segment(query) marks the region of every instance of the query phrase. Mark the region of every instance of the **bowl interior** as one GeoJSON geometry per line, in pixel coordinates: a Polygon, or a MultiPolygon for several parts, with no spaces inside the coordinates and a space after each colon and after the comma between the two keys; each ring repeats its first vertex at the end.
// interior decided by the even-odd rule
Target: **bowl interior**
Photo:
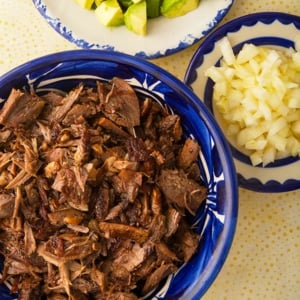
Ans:
{"type": "Polygon", "coordinates": [[[202,173],[202,179],[207,186],[209,191],[206,203],[198,211],[195,217],[190,217],[190,221],[196,231],[202,234],[197,253],[175,275],[171,277],[146,299],[150,299],[155,295],[156,299],[178,299],[183,296],[187,299],[198,299],[208,288],[220,270],[229,250],[234,234],[237,215],[237,186],[234,168],[229,148],[218,126],[207,109],[198,99],[184,84],[168,73],[149,63],[123,54],[118,55],[98,50],[77,50],[51,55],[35,60],[19,67],[4,75],[0,84],[0,98],[5,99],[8,95],[12,87],[18,88],[33,89],[38,93],[54,90],[60,90],[67,91],[76,86],[79,82],[83,82],[87,85],[94,85],[96,80],[108,81],[117,76],[129,82],[137,92],[152,97],[181,116],[182,122],[186,135],[191,135],[200,142],[201,150],[199,157],[199,163],[202,173]]]}
{"type": "MultiPolygon", "coordinates": [[[[248,40],[244,41],[233,46],[233,52],[236,54],[240,52],[244,45],[249,43],[253,44],[257,46],[266,46],[274,49],[283,50],[289,48],[295,48],[295,42],[288,39],[283,38],[271,37],[259,37],[257,38],[252,38],[248,40]]],[[[209,77],[204,88],[204,102],[206,105],[214,115],[215,118],[222,128],[223,126],[222,118],[216,109],[213,100],[213,93],[214,83],[209,77]]],[[[226,132],[225,135],[230,144],[231,150],[235,158],[242,162],[246,164],[251,165],[250,157],[245,153],[238,149],[232,137],[226,135],[226,132]]],[[[272,163],[268,164],[268,167],[274,167],[283,166],[295,162],[300,159],[300,158],[296,157],[285,157],[287,158],[278,159],[272,163]]],[[[214,64],[219,67],[221,58],[214,64]]]]}

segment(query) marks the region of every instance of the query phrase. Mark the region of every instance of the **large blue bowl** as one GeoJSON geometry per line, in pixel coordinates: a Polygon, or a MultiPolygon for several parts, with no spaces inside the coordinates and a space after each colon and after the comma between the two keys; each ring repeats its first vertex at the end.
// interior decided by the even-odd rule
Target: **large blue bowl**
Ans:
{"type": "MultiPolygon", "coordinates": [[[[49,55],[29,62],[12,70],[0,78],[0,98],[6,99],[13,87],[18,88],[33,89],[39,92],[48,91],[52,89],[69,90],[81,82],[88,84],[94,84],[94,79],[108,81],[117,76],[127,81],[139,92],[155,98],[156,100],[168,105],[174,112],[180,115],[186,135],[191,135],[199,142],[201,149],[199,160],[203,180],[208,187],[208,195],[205,205],[201,207],[194,218],[190,220],[196,231],[202,234],[197,252],[175,275],[171,276],[153,293],[146,299],[180,299],[197,300],[204,294],[218,274],[228,254],[233,238],[236,226],[238,209],[238,197],[236,173],[229,147],[220,129],[209,111],[188,87],[173,76],[162,69],[144,60],[123,54],[98,50],[76,50],[49,55]]],[[[10,295],[7,287],[3,283],[0,287],[0,299],[15,299],[18,295],[10,295]]]]}

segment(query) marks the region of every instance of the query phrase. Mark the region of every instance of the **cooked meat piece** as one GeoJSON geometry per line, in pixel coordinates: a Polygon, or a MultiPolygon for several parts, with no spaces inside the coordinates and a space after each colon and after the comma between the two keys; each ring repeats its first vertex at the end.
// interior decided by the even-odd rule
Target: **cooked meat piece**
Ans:
{"type": "Polygon", "coordinates": [[[0,219],[4,218],[8,218],[12,216],[13,214],[15,203],[15,198],[13,194],[1,193],[0,196],[0,219]]]}
{"type": "Polygon", "coordinates": [[[112,178],[113,182],[114,189],[119,193],[121,193],[126,194],[128,199],[130,202],[134,202],[138,194],[139,190],[139,188],[142,184],[142,173],[130,170],[124,169],[122,169],[119,173],[112,178]]]}
{"type": "Polygon", "coordinates": [[[62,198],[69,203],[70,206],[76,209],[84,211],[88,211],[88,207],[89,199],[91,191],[89,187],[86,185],[84,192],[80,187],[76,182],[76,177],[74,171],[68,168],[60,169],[57,174],[54,182],[52,188],[62,193],[62,198]]]}
{"type": "Polygon", "coordinates": [[[187,178],[186,174],[182,171],[174,170],[162,170],[157,182],[167,200],[171,203],[182,209],[187,209],[190,213],[195,214],[200,205],[206,198],[207,190],[204,186],[199,184],[192,179],[187,178]]]}
{"type": "Polygon", "coordinates": [[[127,141],[126,145],[127,147],[127,151],[129,158],[129,160],[134,161],[140,161],[138,162],[146,161],[149,159],[150,155],[149,151],[147,149],[145,144],[141,138],[130,137],[127,141]]]}
{"type": "Polygon", "coordinates": [[[81,223],[85,216],[86,215],[82,212],[73,208],[65,208],[63,209],[55,210],[55,211],[48,213],[49,222],[53,225],[60,226],[62,226],[66,224],[77,225],[81,223]]]}
{"type": "Polygon", "coordinates": [[[164,138],[168,138],[171,140],[179,141],[181,138],[183,133],[180,121],[180,117],[177,115],[168,115],[165,117],[160,121],[158,129],[159,129],[160,136],[164,138]]]}
{"type": "Polygon", "coordinates": [[[133,162],[125,160],[121,160],[113,159],[109,162],[111,162],[110,169],[113,172],[124,171],[128,170],[129,171],[137,171],[139,167],[139,165],[137,162],[133,162]]]}
{"type": "Polygon", "coordinates": [[[23,139],[22,142],[22,147],[23,145],[25,151],[24,156],[24,170],[29,174],[33,176],[35,176],[42,164],[38,157],[37,140],[33,137],[30,142],[28,139],[23,139]]]}
{"type": "Polygon", "coordinates": [[[117,125],[117,124],[110,120],[104,117],[100,117],[102,118],[99,118],[98,123],[97,121],[98,125],[99,125],[107,130],[112,133],[120,136],[121,137],[128,138],[129,136],[129,134],[124,130],[117,125]]]}
{"type": "Polygon", "coordinates": [[[69,111],[74,103],[78,100],[79,96],[82,91],[84,87],[81,83],[77,88],[71,91],[60,101],[59,105],[55,106],[53,106],[48,116],[44,116],[46,120],[48,120],[52,122],[53,123],[62,121],[63,119],[69,111]]]}
{"type": "Polygon", "coordinates": [[[50,144],[52,139],[51,130],[49,126],[48,122],[43,121],[41,120],[37,120],[36,124],[37,124],[41,134],[43,138],[46,143],[50,144]]]}
{"type": "Polygon", "coordinates": [[[152,109],[153,102],[152,99],[148,98],[146,98],[143,102],[141,106],[141,110],[140,114],[141,118],[146,118],[144,117],[148,116],[152,109]]]}
{"type": "Polygon", "coordinates": [[[0,143],[4,143],[7,142],[12,133],[13,132],[9,129],[0,129],[0,143]]]}
{"type": "Polygon", "coordinates": [[[47,149],[45,153],[44,154],[45,158],[48,163],[54,162],[54,161],[59,163],[59,166],[68,165],[68,162],[70,158],[69,150],[65,148],[59,147],[55,148],[53,148],[47,149]]]}
{"type": "Polygon", "coordinates": [[[90,299],[87,295],[83,289],[83,291],[79,289],[71,289],[71,295],[70,299],[73,300],[90,300],[90,299]]]}
{"type": "Polygon", "coordinates": [[[109,93],[111,89],[111,85],[105,82],[103,82],[97,81],[96,84],[97,87],[96,88],[100,104],[100,106],[103,106],[105,103],[108,92],[109,93]]]}
{"type": "Polygon", "coordinates": [[[178,255],[182,256],[182,258],[185,262],[188,261],[195,252],[197,249],[199,242],[199,235],[196,234],[190,231],[185,230],[190,226],[186,223],[183,219],[175,235],[175,241],[173,245],[173,247],[177,247],[178,251],[178,255]]]}
{"type": "MultiPolygon", "coordinates": [[[[27,261],[23,259],[22,261],[22,257],[15,257],[17,256],[9,258],[6,259],[4,268],[7,268],[7,274],[12,275],[30,274],[34,274],[34,277],[39,276],[35,273],[41,273],[44,271],[41,269],[31,264],[27,261]]],[[[17,245],[14,245],[14,250],[16,246],[17,245]]]]}
{"type": "Polygon", "coordinates": [[[108,148],[107,148],[105,152],[102,155],[101,159],[104,161],[107,159],[112,158],[112,157],[116,159],[114,160],[122,160],[126,156],[126,152],[123,146],[112,146],[108,148]]]}
{"type": "Polygon", "coordinates": [[[76,123],[79,123],[82,119],[83,118],[90,118],[96,114],[97,112],[96,107],[94,104],[90,103],[85,103],[83,104],[77,104],[73,105],[66,115],[62,121],[62,124],[66,126],[76,123]]]}
{"type": "Polygon", "coordinates": [[[71,296],[71,291],[70,287],[71,283],[70,278],[70,271],[66,263],[66,262],[63,261],[58,263],[59,274],[60,276],[61,285],[64,289],[68,296],[71,296]]]}
{"type": "Polygon", "coordinates": [[[19,90],[13,89],[10,94],[1,111],[0,112],[0,124],[10,127],[28,126],[34,122],[37,118],[41,112],[46,102],[40,98],[36,95],[30,95],[19,90]]]}
{"type": "Polygon", "coordinates": [[[40,203],[39,192],[38,194],[37,183],[35,179],[33,180],[24,186],[24,188],[26,195],[25,199],[28,204],[28,205],[38,207],[40,203]]]}
{"type": "Polygon", "coordinates": [[[30,276],[25,276],[23,277],[21,287],[18,299],[21,300],[37,300],[42,299],[43,296],[42,289],[41,281],[34,278],[30,276]]]}
{"type": "MultiPolygon", "coordinates": [[[[43,95],[42,97],[46,102],[47,105],[46,106],[44,110],[43,109],[43,114],[48,112],[48,109],[50,109],[52,110],[54,106],[59,106],[63,104],[65,94],[67,94],[63,92],[61,93],[50,91],[49,92],[43,95]]],[[[42,118],[44,119],[44,117],[42,114],[42,118]]]]}
{"type": "Polygon", "coordinates": [[[59,293],[53,293],[49,295],[48,294],[47,299],[50,300],[67,300],[69,299],[67,295],[59,293]]]}
{"type": "Polygon", "coordinates": [[[74,159],[75,165],[82,165],[87,162],[88,162],[90,151],[90,136],[88,131],[86,127],[84,126],[82,126],[81,131],[81,136],[78,142],[76,151],[75,151],[74,155],[74,159]]]}
{"type": "Polygon", "coordinates": [[[23,169],[24,170],[20,170],[20,171],[5,187],[7,190],[12,189],[13,189],[24,184],[33,176],[28,173],[23,169]]]}
{"type": "Polygon", "coordinates": [[[159,260],[163,262],[168,262],[179,261],[179,259],[175,253],[176,252],[174,252],[168,248],[168,247],[164,242],[160,242],[156,244],[155,243],[156,252],[159,260]]]}
{"type": "Polygon", "coordinates": [[[155,252],[152,252],[149,256],[145,258],[145,259],[139,267],[135,270],[134,275],[135,275],[137,279],[143,279],[148,277],[157,267],[157,257],[155,252]]]}
{"type": "MultiPolygon", "coordinates": [[[[99,290],[99,289],[95,282],[90,280],[88,277],[84,276],[79,276],[81,277],[77,277],[72,283],[72,296],[75,295],[77,295],[77,297],[80,295],[83,297],[93,293],[99,290]]],[[[83,298],[78,298],[79,299],[85,299],[83,298]]],[[[74,299],[78,299],[76,298],[74,298],[74,299]]]]}
{"type": "Polygon", "coordinates": [[[162,196],[160,190],[156,187],[154,187],[151,194],[151,209],[153,213],[153,214],[158,215],[162,213],[163,205],[163,201],[162,196]]]}
{"type": "Polygon", "coordinates": [[[182,214],[174,208],[170,207],[167,212],[166,214],[167,216],[167,228],[166,237],[170,237],[171,236],[177,231],[180,221],[182,217],[182,214]]]}
{"type": "Polygon", "coordinates": [[[110,190],[106,187],[100,187],[98,191],[96,192],[94,196],[95,202],[95,215],[97,220],[100,221],[104,221],[107,216],[109,212],[110,202],[110,190]]]}
{"type": "Polygon", "coordinates": [[[185,169],[189,168],[192,164],[192,163],[196,161],[196,160],[199,155],[200,148],[198,143],[194,140],[190,138],[188,138],[187,140],[186,138],[184,145],[179,153],[177,161],[178,161],[178,166],[183,169],[185,169]]]}
{"type": "Polygon", "coordinates": [[[131,127],[140,125],[140,112],[139,101],[137,96],[135,92],[130,85],[123,80],[115,77],[112,81],[112,87],[111,91],[107,94],[104,106],[104,114],[118,125],[126,127],[131,127]]]}
{"type": "Polygon", "coordinates": [[[161,240],[165,235],[167,231],[166,221],[166,217],[163,215],[154,215],[154,216],[151,221],[151,224],[149,225],[150,231],[150,240],[155,243],[161,240]]]}
{"type": "Polygon", "coordinates": [[[120,216],[123,211],[127,208],[128,204],[129,203],[127,199],[124,199],[124,200],[120,202],[109,210],[109,211],[105,218],[105,221],[112,220],[120,216]]]}
{"type": "Polygon", "coordinates": [[[26,221],[24,224],[24,242],[25,254],[29,256],[35,252],[36,250],[36,242],[33,231],[30,225],[26,221]]]}
{"type": "Polygon", "coordinates": [[[91,279],[97,284],[99,288],[101,293],[105,293],[107,286],[105,273],[102,272],[95,267],[93,267],[90,274],[91,275],[91,279]]]}
{"type": "Polygon", "coordinates": [[[149,235],[149,231],[146,229],[141,228],[127,225],[123,224],[116,223],[100,222],[99,225],[100,234],[104,237],[108,239],[114,238],[118,238],[131,239],[139,243],[143,243],[147,240],[149,235]]]}
{"type": "Polygon", "coordinates": [[[58,267],[67,262],[73,260],[82,259],[87,256],[91,254],[95,251],[95,247],[98,245],[93,241],[89,240],[76,242],[74,241],[70,247],[64,247],[63,256],[61,251],[57,252],[57,243],[53,243],[53,239],[44,244],[40,245],[37,250],[37,253],[41,256],[48,262],[53,264],[58,267]]]}
{"type": "Polygon", "coordinates": [[[87,184],[86,185],[88,178],[89,180],[89,175],[88,170],[84,167],[86,166],[81,167],[81,166],[76,165],[72,167],[72,171],[74,172],[76,180],[76,182],[80,188],[83,193],[87,184]]]}
{"type": "Polygon", "coordinates": [[[114,259],[113,263],[116,267],[121,266],[127,270],[128,272],[132,272],[134,270],[143,263],[147,257],[152,252],[153,248],[150,244],[144,244],[142,247],[139,243],[134,243],[131,249],[129,249],[123,248],[114,259]]]}
{"type": "Polygon", "coordinates": [[[170,263],[168,264],[163,264],[147,277],[144,285],[142,291],[143,294],[145,294],[149,292],[154,288],[164,279],[168,276],[173,273],[177,270],[177,268],[174,264],[170,263]]]}
{"type": "Polygon", "coordinates": [[[13,156],[14,156],[14,152],[1,152],[0,155],[0,170],[1,170],[5,167],[10,163],[13,156]]]}
{"type": "Polygon", "coordinates": [[[62,169],[57,173],[54,181],[52,185],[52,188],[60,192],[65,192],[63,191],[67,188],[65,187],[73,187],[73,183],[76,181],[74,172],[70,169],[65,168],[63,169],[62,169]]]}
{"type": "Polygon", "coordinates": [[[18,218],[20,215],[20,208],[23,201],[23,197],[22,192],[20,187],[17,187],[15,190],[15,199],[14,208],[12,216],[13,220],[14,219],[18,218]]]}

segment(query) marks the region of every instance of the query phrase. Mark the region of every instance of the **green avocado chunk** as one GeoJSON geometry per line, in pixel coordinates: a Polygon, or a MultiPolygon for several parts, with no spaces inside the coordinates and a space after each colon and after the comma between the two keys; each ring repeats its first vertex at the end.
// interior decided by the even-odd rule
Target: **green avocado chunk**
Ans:
{"type": "Polygon", "coordinates": [[[134,3],[132,0],[119,0],[119,3],[121,7],[125,10],[131,5],[134,3]]]}
{"type": "Polygon", "coordinates": [[[160,16],[160,10],[161,0],[146,0],[147,8],[147,17],[150,18],[154,18],[160,16]]]}
{"type": "Polygon", "coordinates": [[[94,2],[96,7],[100,5],[103,1],[106,1],[104,0],[94,0],[94,2]]]}
{"type": "Polygon", "coordinates": [[[91,9],[94,2],[94,0],[74,0],[75,2],[85,9],[91,9]]]}
{"type": "Polygon", "coordinates": [[[95,9],[95,13],[97,18],[99,22],[106,26],[118,26],[124,24],[124,15],[122,9],[119,4],[117,0],[108,0],[101,2],[99,6],[95,9]]]}
{"type": "Polygon", "coordinates": [[[162,15],[166,17],[171,18],[181,16],[197,8],[199,4],[200,0],[163,0],[160,10],[162,15]]]}
{"type": "Polygon", "coordinates": [[[146,1],[144,0],[129,6],[129,7],[124,14],[124,21],[127,28],[133,32],[137,34],[142,36],[146,35],[147,29],[147,10],[146,1]]]}

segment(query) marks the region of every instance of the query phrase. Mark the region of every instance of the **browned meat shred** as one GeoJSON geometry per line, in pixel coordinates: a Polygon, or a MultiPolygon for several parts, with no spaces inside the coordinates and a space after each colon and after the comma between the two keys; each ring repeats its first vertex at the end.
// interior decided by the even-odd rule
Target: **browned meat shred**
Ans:
{"type": "Polygon", "coordinates": [[[94,87],[79,85],[64,95],[52,91],[42,95],[13,89],[0,114],[0,252],[5,257],[2,281],[10,281],[12,288],[11,292],[19,292],[19,299],[92,299],[99,300],[114,299],[135,300],[149,292],[168,276],[173,273],[195,253],[200,238],[199,234],[194,233],[186,218],[188,214],[194,215],[201,204],[206,198],[207,189],[201,181],[197,159],[200,148],[196,141],[184,138],[180,117],[172,114],[154,100],[140,97],[127,82],[115,77],[111,82],[96,82],[94,87]]]}

